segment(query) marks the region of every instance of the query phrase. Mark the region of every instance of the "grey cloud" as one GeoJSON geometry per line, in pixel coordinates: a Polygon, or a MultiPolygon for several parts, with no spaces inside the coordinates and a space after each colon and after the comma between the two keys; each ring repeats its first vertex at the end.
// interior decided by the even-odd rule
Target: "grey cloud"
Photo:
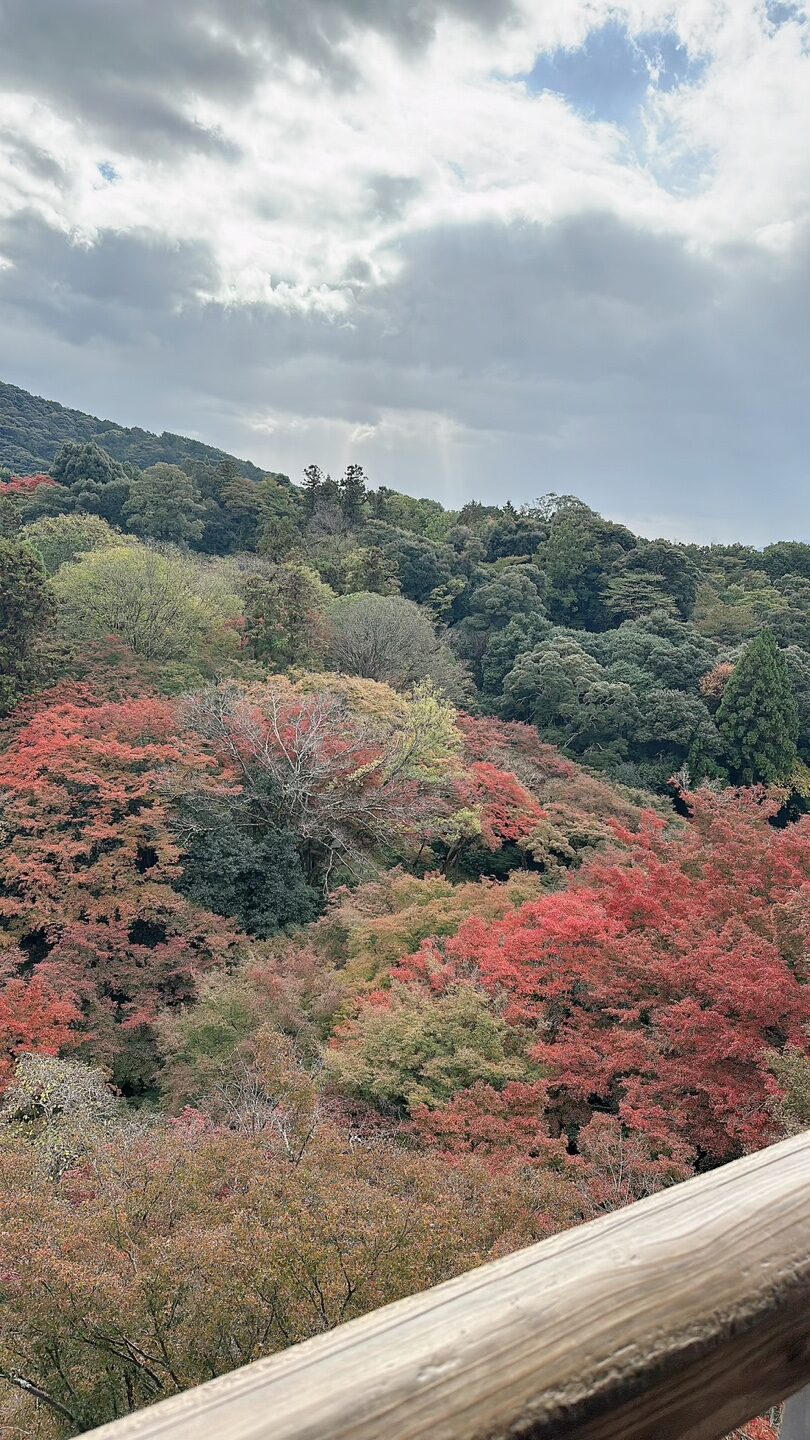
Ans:
{"type": "Polygon", "coordinates": [[[200,96],[233,102],[243,98],[274,65],[292,55],[303,57],[335,83],[351,83],[353,72],[344,44],[357,29],[371,29],[390,36],[408,50],[428,44],[441,13],[458,14],[489,28],[512,18],[515,0],[143,0],[127,5],[104,0],[0,0],[0,84],[29,91],[58,105],[122,149],[152,155],[170,149],[219,150],[226,144],[221,137],[188,120],[188,110],[200,96]]]}
{"type": "Polygon", "coordinates": [[[72,243],[69,237],[54,230],[33,213],[21,213],[0,225],[0,249],[12,266],[0,271],[0,305],[18,313],[28,313],[49,332],[77,346],[102,338],[127,346],[148,342],[162,326],[171,325],[172,316],[202,290],[216,283],[216,266],[205,242],[177,246],[136,235],[107,234],[93,247],[72,243]]]}
{"type": "Polygon", "coordinates": [[[550,226],[454,226],[404,243],[402,273],[392,285],[358,291],[350,325],[256,306],[241,309],[199,304],[196,294],[215,285],[215,263],[204,245],[176,251],[147,244],[145,237],[109,239],[92,251],[79,251],[32,219],[0,241],[18,267],[0,274],[0,375],[25,385],[32,366],[40,378],[34,387],[58,399],[129,422],[192,431],[267,465],[296,473],[313,458],[333,467],[360,457],[375,480],[457,501],[467,496],[521,500],[550,489],[575,491],[608,512],[642,523],[644,515],[680,518],[693,536],[760,539],[810,534],[810,507],[806,498],[808,319],[808,238],[779,260],[751,248],[712,259],[696,257],[675,239],[649,235],[593,212],[550,226]],[[457,426],[462,443],[444,452],[429,432],[368,439],[343,454],[345,424],[374,427],[382,415],[414,412],[443,415],[457,426]],[[289,436],[264,435],[251,428],[254,417],[277,412],[298,416],[301,428],[289,436]]]}
{"type": "Polygon", "coordinates": [[[22,135],[12,134],[5,130],[0,130],[0,150],[10,162],[12,167],[33,175],[38,178],[61,184],[66,176],[63,168],[53,156],[22,135]]]}

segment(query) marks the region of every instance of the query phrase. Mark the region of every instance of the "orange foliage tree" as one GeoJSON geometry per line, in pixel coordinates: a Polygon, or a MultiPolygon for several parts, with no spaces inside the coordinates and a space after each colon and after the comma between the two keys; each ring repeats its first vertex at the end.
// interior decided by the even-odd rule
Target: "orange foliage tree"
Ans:
{"type": "Polygon", "coordinates": [[[147,698],[101,704],[91,691],[73,686],[67,699],[54,698],[26,721],[0,759],[0,781],[5,839],[0,855],[0,962],[5,983],[15,985],[15,1002],[33,1011],[36,996],[57,995],[75,1007],[60,1020],[75,1023],[77,1006],[94,1056],[114,1065],[122,1083],[136,1087],[150,1082],[154,1063],[150,1029],[161,1008],[193,999],[198,975],[222,961],[239,938],[220,919],[187,903],[172,886],[182,869],[164,781],[167,771],[191,776],[212,768],[207,754],[180,734],[174,706],[165,700],[147,698]]]}

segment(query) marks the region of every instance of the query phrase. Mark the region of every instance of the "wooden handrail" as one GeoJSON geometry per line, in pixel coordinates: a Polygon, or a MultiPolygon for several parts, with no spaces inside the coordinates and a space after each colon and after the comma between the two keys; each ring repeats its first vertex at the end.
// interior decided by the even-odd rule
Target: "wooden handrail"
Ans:
{"type": "Polygon", "coordinates": [[[280,1353],[92,1432],[93,1440],[502,1440],[715,1440],[810,1382],[810,1131],[385,1308],[280,1353]]]}

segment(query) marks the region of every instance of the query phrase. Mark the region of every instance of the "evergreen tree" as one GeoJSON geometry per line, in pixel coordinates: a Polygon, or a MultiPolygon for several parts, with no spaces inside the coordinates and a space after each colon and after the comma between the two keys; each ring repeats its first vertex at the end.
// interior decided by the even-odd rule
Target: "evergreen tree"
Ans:
{"type": "Polygon", "coordinates": [[[159,463],[141,472],[132,482],[124,512],[129,528],[136,534],[156,540],[184,544],[199,540],[203,533],[205,508],[200,490],[192,478],[177,466],[159,463]]]}
{"type": "Polygon", "coordinates": [[[323,474],[319,466],[312,464],[304,470],[304,482],[303,486],[304,498],[304,508],[307,518],[311,518],[315,511],[318,497],[324,482],[323,474]]]}
{"type": "Polygon", "coordinates": [[[264,816],[261,825],[240,806],[196,814],[197,827],[188,839],[183,864],[182,890],[199,905],[235,920],[248,934],[265,939],[283,929],[305,924],[315,918],[322,907],[319,895],[306,881],[294,834],[287,826],[271,824],[264,816]]]}
{"type": "Polygon", "coordinates": [[[137,473],[134,467],[120,464],[98,445],[91,443],[66,442],[61,448],[51,468],[53,479],[70,491],[71,507],[100,515],[112,525],[118,526],[122,524],[124,508],[128,500],[130,483],[137,473]]]}
{"type": "Polygon", "coordinates": [[[771,632],[765,630],[749,644],[726,687],[717,716],[717,723],[724,747],[725,758],[732,780],[743,785],[756,783],[779,784],[788,781],[796,761],[799,726],[798,712],[787,663],[771,632]]]}
{"type": "Polygon", "coordinates": [[[348,466],[340,484],[340,499],[341,507],[344,518],[350,526],[356,526],[362,523],[364,516],[366,497],[366,489],[365,476],[361,466],[353,464],[348,466]]]}
{"type": "Polygon", "coordinates": [[[0,500],[0,538],[12,538],[18,534],[21,527],[20,519],[15,505],[7,496],[1,495],[0,500]]]}
{"type": "Polygon", "coordinates": [[[27,543],[0,539],[0,716],[8,713],[20,697],[29,674],[31,649],[40,632],[55,613],[55,605],[42,560],[38,553],[27,543]]]}

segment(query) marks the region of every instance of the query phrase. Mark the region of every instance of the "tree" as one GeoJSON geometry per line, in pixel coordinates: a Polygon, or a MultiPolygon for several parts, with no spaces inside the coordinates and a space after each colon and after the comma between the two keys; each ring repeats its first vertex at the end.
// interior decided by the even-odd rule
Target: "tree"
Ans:
{"type": "Polygon", "coordinates": [[[552,516],[548,537],[539,547],[536,559],[548,582],[546,604],[549,615],[558,624],[598,631],[609,629],[613,618],[605,603],[605,584],[614,567],[636,544],[636,538],[624,527],[605,520],[577,500],[558,504],[552,516]]]}
{"type": "Polygon", "coordinates": [[[21,522],[17,508],[12,499],[0,492],[0,539],[13,539],[18,537],[21,526],[21,522]]]}
{"type": "Polygon", "coordinates": [[[357,877],[373,857],[399,855],[417,850],[443,806],[436,793],[461,745],[453,724],[454,712],[427,689],[407,698],[373,682],[345,681],[342,694],[339,677],[310,678],[311,691],[278,679],[245,692],[235,685],[211,686],[188,700],[187,721],[224,762],[236,766],[247,795],[269,817],[294,829],[307,874],[327,891],[340,878],[357,877]]]}
{"type": "Polygon", "coordinates": [[[258,552],[276,562],[280,562],[297,550],[302,544],[302,525],[304,517],[300,494],[289,484],[283,485],[269,475],[264,482],[256,488],[260,502],[256,548],[258,552]]]}
{"type": "MultiPolygon", "coordinates": [[[[508,628],[512,621],[530,627],[535,619],[543,621],[544,609],[538,587],[543,588],[543,577],[534,565],[520,565],[503,569],[494,574],[481,567],[461,601],[466,612],[453,631],[454,644],[460,655],[472,665],[477,681],[481,681],[484,658],[498,633],[508,628]]],[[[546,620],[544,629],[550,633],[551,625],[546,620]]],[[[542,624],[532,631],[538,633],[543,629],[542,624]]]]}
{"type": "Polygon", "coordinates": [[[318,498],[324,483],[323,471],[316,465],[312,464],[304,469],[304,482],[302,487],[304,499],[304,512],[307,518],[311,520],[315,513],[318,498]]]}
{"type": "Polygon", "coordinates": [[[19,1429],[38,1440],[86,1430],[296,1343],[538,1238],[544,1228],[531,1191],[518,1179],[492,1176],[472,1159],[449,1168],[439,1156],[408,1153],[389,1142],[354,1145],[333,1126],[318,1124],[297,1161],[272,1129],[255,1135],[213,1126],[198,1113],[174,1125],[136,1130],[98,1148],[79,1170],[60,1179],[47,1175],[25,1143],[0,1149],[0,1230],[4,1236],[0,1380],[17,1391],[19,1429]]]}
{"type": "Polygon", "coordinates": [[[773,579],[789,574],[810,579],[810,545],[804,542],[792,541],[781,541],[765,547],[758,561],[764,571],[773,579]]]}
{"type": "Polygon", "coordinates": [[[352,528],[361,524],[364,517],[366,498],[366,480],[362,467],[355,464],[348,466],[340,482],[340,499],[341,509],[345,520],[352,528]]]}
{"type": "Polygon", "coordinates": [[[521,655],[534,649],[540,643],[552,635],[553,627],[550,621],[541,613],[531,613],[525,616],[518,614],[512,617],[504,628],[496,631],[487,638],[481,661],[481,687],[484,693],[496,700],[502,695],[505,680],[521,655]]]}
{"type": "Polygon", "coordinates": [[[438,636],[428,615],[415,604],[399,596],[387,596],[371,593],[343,596],[331,605],[328,616],[330,624],[329,658],[336,669],[403,688],[428,679],[453,699],[462,699],[469,690],[468,677],[463,667],[446,644],[438,636]]]}
{"type": "Polygon", "coordinates": [[[33,647],[55,612],[55,603],[40,556],[28,543],[0,539],[0,716],[7,714],[17,702],[30,678],[33,647]]]}
{"type": "Polygon", "coordinates": [[[404,596],[418,603],[427,603],[434,591],[448,584],[453,579],[457,559],[449,546],[435,543],[416,535],[407,534],[390,526],[374,522],[367,527],[363,534],[364,544],[381,548],[389,561],[396,569],[404,596]]]}
{"type": "Polygon", "coordinates": [[[409,1113],[418,1105],[434,1106],[450,1100],[459,1091],[481,1082],[500,1089],[510,1081],[525,1077],[528,1067],[519,1055],[515,1035],[472,986],[461,986],[438,998],[415,987],[396,986],[365,1005],[357,1018],[346,1023],[337,1034],[337,1046],[328,1055],[328,1076],[341,1089],[393,1113],[409,1113]]]}
{"type": "Polygon", "coordinates": [[[253,657],[277,669],[284,669],[291,666],[313,667],[322,664],[328,642],[327,608],[333,597],[332,592],[308,566],[286,562],[248,575],[243,584],[246,646],[253,657]]]}
{"type": "Polygon", "coordinates": [[[352,554],[347,571],[347,593],[375,593],[381,595],[393,595],[398,593],[400,588],[396,565],[379,546],[361,547],[352,554]]]}
{"type": "MultiPolygon", "coordinates": [[[[52,996],[71,1008],[54,1016],[60,1025],[72,1025],[85,1044],[90,1035],[94,1059],[114,1067],[118,1082],[137,1094],[153,1084],[156,1065],[153,1025],[160,1010],[192,999],[198,977],[233,953],[241,940],[234,928],[177,893],[182,868],[169,792],[172,773],[179,793],[190,794],[213,764],[194,736],[183,736],[174,706],[165,700],[143,699],[106,705],[81,687],[41,706],[0,756],[0,792],[4,821],[4,843],[0,851],[0,936],[9,1003],[23,1016],[40,986],[39,1013],[47,1015],[52,996]]],[[[11,1048],[57,1050],[60,1045],[28,1044],[25,1034],[11,1048]]],[[[219,791],[228,794],[228,784],[219,776],[219,791]]]]}
{"type": "Polygon", "coordinates": [[[524,1038],[527,1025],[536,1031],[525,1052],[548,1078],[547,1120],[552,1134],[567,1132],[571,1145],[596,1111],[610,1114],[660,1146],[691,1146],[702,1165],[714,1164],[769,1142],[775,1136],[773,1050],[805,1046],[810,1000],[803,978],[803,935],[810,920],[810,819],[777,831],[770,823],[777,806],[757,791],[697,791],[683,798],[692,813],[691,826],[672,835],[652,815],[638,834],[621,833],[627,852],[591,860],[570,889],[546,896],[491,924],[468,921],[452,939],[424,945],[390,972],[393,981],[420,985],[435,996],[472,982],[524,1038]]]}
{"type": "Polygon", "coordinates": [[[699,571],[683,547],[660,539],[651,542],[640,540],[618,560],[606,589],[608,609],[621,618],[634,618],[657,610],[676,614],[682,620],[689,619],[694,609],[699,580],[699,571]]]}
{"type": "Polygon", "coordinates": [[[91,551],[122,544],[122,536],[99,516],[79,512],[42,517],[25,526],[24,538],[41,554],[47,573],[52,577],[64,563],[68,563],[91,551]]]}
{"type": "Polygon", "coordinates": [[[13,976],[0,986],[0,1090],[4,1090],[10,1082],[20,1057],[54,1056],[66,1049],[73,1049],[79,1043],[82,1016],[75,999],[63,993],[62,988],[49,982],[44,976],[35,974],[29,980],[13,976]]]}
{"type": "Polygon", "coordinates": [[[143,537],[183,545],[198,541],[203,534],[205,509],[200,491],[190,476],[176,466],[160,463],[140,472],[132,481],[123,513],[130,530],[143,537]]]}
{"type": "Polygon", "coordinates": [[[122,465],[95,443],[81,443],[68,441],[62,446],[51,468],[52,479],[68,490],[71,507],[100,515],[114,526],[121,526],[129,493],[130,482],[136,473],[134,467],[122,465]]]}
{"type": "Polygon", "coordinates": [[[743,784],[783,784],[788,782],[796,761],[799,718],[787,664],[771,633],[766,631],[750,643],[726,685],[717,715],[717,725],[723,744],[725,757],[734,781],[743,784]]]}
{"type": "Polygon", "coordinates": [[[150,661],[163,662],[232,651],[237,647],[236,635],[225,627],[240,614],[240,601],[226,585],[206,583],[213,578],[192,558],[176,553],[161,553],[139,545],[124,543],[88,554],[60,569],[54,583],[66,629],[80,637],[119,635],[135,653],[150,661]]]}
{"type": "Polygon", "coordinates": [[[193,806],[186,807],[180,834],[183,851],[182,889],[196,904],[235,920],[241,929],[259,938],[267,938],[281,930],[305,924],[316,917],[321,907],[319,894],[307,883],[297,847],[297,838],[293,830],[271,817],[279,810],[270,796],[262,796],[258,783],[255,804],[250,797],[232,798],[228,804],[213,802],[203,805],[197,797],[193,806]]]}
{"type": "MultiPolygon", "coordinates": [[[[23,1137],[35,1147],[38,1159],[44,1160],[50,1174],[60,1176],[77,1165],[99,1140],[124,1123],[125,1105],[115,1093],[104,1070],[70,1058],[59,1058],[50,1053],[32,1053],[28,1051],[18,1059],[12,1080],[5,1092],[0,1110],[0,1122],[5,1128],[5,1134],[23,1137]]],[[[54,1049],[77,1042],[72,1034],[67,1040],[57,1035],[51,1043],[54,1049]]],[[[82,1018],[76,1011],[74,1023],[82,1018]]]]}

